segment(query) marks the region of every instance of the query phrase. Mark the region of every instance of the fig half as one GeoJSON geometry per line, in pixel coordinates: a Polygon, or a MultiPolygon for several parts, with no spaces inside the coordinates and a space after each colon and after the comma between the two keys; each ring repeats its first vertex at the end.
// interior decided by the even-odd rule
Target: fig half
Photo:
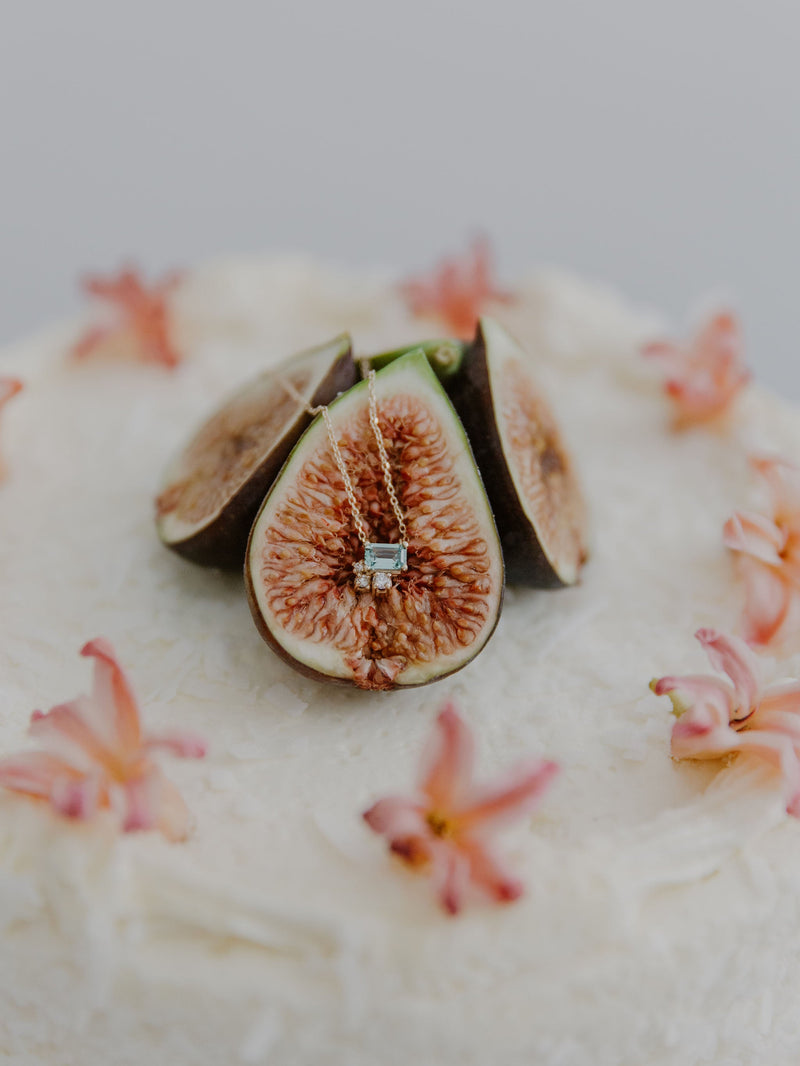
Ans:
{"type": "Polygon", "coordinates": [[[497,321],[484,316],[449,393],[466,429],[488,493],[501,538],[508,581],[543,588],[575,584],[587,555],[586,539],[587,513],[575,469],[552,411],[527,364],[529,360],[516,340],[497,321]]]}
{"type": "MultiPolygon", "coordinates": [[[[317,419],[300,439],[268,495],[251,530],[244,575],[253,616],[263,638],[285,659],[304,674],[373,690],[426,684],[464,667],[483,648],[495,628],[501,606],[504,574],[501,548],[488,502],[464,430],[422,350],[392,361],[375,379],[378,415],[400,508],[408,530],[407,569],[396,574],[391,588],[385,593],[356,589],[357,564],[365,557],[322,417],[317,419]]],[[[368,383],[364,380],[330,406],[331,423],[371,541],[382,546],[400,541],[368,415],[368,383]]]]}
{"type": "Polygon", "coordinates": [[[328,343],[296,355],[265,372],[236,391],[204,423],[168,467],[156,503],[156,527],[163,544],[196,563],[228,570],[242,567],[250,527],[268,489],[292,448],[312,420],[304,407],[330,403],[339,393],[350,388],[359,377],[352,357],[350,337],[344,333],[328,343]]]}

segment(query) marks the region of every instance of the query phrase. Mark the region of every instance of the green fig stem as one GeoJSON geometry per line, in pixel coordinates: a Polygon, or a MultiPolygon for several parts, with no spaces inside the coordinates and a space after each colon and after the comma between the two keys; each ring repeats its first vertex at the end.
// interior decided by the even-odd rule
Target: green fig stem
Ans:
{"type": "Polygon", "coordinates": [[[445,382],[459,371],[467,346],[465,342],[451,338],[440,338],[420,342],[389,351],[363,357],[359,360],[362,364],[367,364],[367,371],[371,369],[380,370],[402,356],[420,349],[426,356],[431,367],[441,382],[445,382]]]}

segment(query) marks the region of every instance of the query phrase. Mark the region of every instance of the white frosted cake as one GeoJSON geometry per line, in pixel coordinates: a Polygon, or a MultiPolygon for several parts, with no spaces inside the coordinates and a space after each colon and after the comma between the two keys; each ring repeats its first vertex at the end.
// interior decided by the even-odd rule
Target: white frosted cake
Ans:
{"type": "MultiPolygon", "coordinates": [[[[800,1061],[800,830],[772,770],[753,756],[700,763],[671,760],[669,704],[649,691],[650,678],[710,670],[692,635],[700,627],[734,630],[743,593],[721,538],[722,524],[752,493],[747,454],[754,447],[800,457],[800,416],[777,399],[749,386],[728,431],[670,432],[666,400],[640,349],[663,325],[600,288],[551,272],[526,279],[492,312],[519,339],[552,402],[580,472],[591,519],[591,556],[576,586],[552,591],[508,587],[497,631],[466,668],[426,687],[367,693],[305,678],[270,651],[253,624],[240,576],[197,567],[164,550],[153,529],[153,500],[167,459],[222,396],[269,364],[348,330],[359,353],[392,349],[441,330],[411,313],[388,278],[347,276],[298,259],[223,262],[189,273],[173,296],[183,364],[174,372],[124,359],[67,360],[77,329],[55,329],[5,352],[0,373],[20,376],[26,388],[3,412],[1,433],[8,476],[0,488],[2,579],[0,757],[27,749],[29,716],[88,690],[92,666],[77,654],[84,642],[103,636],[116,648],[150,731],[193,730],[208,741],[204,760],[162,762],[193,818],[188,839],[176,844],[157,832],[122,833],[111,810],[81,821],[10,790],[0,792],[0,1059],[16,1066],[232,1066],[237,1063],[303,1066],[788,1066],[800,1061]],[[525,894],[502,906],[475,899],[455,918],[440,909],[429,882],[390,856],[361,814],[383,796],[412,789],[425,740],[446,700],[452,700],[476,737],[479,776],[490,781],[523,755],[555,761],[561,769],[534,811],[508,828],[497,845],[525,894]]],[[[761,660],[770,677],[797,677],[800,657],[761,660]]]]}

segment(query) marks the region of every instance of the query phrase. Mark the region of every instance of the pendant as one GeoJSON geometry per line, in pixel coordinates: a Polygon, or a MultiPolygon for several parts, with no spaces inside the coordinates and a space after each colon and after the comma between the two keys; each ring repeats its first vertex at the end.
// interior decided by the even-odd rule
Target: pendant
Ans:
{"type": "Polygon", "coordinates": [[[393,586],[393,574],[407,570],[407,546],[401,543],[367,543],[365,547],[364,559],[354,564],[354,587],[358,590],[369,590],[381,594],[388,592],[393,586]]]}

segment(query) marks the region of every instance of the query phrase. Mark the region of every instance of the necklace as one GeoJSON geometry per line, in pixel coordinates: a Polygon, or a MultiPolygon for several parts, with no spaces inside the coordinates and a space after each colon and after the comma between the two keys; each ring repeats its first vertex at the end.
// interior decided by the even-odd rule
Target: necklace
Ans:
{"type": "Polygon", "coordinates": [[[353,484],[336,437],[327,405],[310,408],[289,382],[282,381],[283,387],[313,416],[321,414],[324,420],[334,460],[342,478],[355,529],[364,551],[363,559],[353,564],[355,590],[364,591],[371,589],[374,593],[385,594],[393,587],[393,575],[407,570],[408,538],[407,528],[393,481],[390,462],[387,454],[378,416],[374,369],[370,369],[367,376],[369,401],[369,422],[376,443],[385,486],[400,535],[398,543],[384,543],[371,541],[357,501],[353,484]]]}

